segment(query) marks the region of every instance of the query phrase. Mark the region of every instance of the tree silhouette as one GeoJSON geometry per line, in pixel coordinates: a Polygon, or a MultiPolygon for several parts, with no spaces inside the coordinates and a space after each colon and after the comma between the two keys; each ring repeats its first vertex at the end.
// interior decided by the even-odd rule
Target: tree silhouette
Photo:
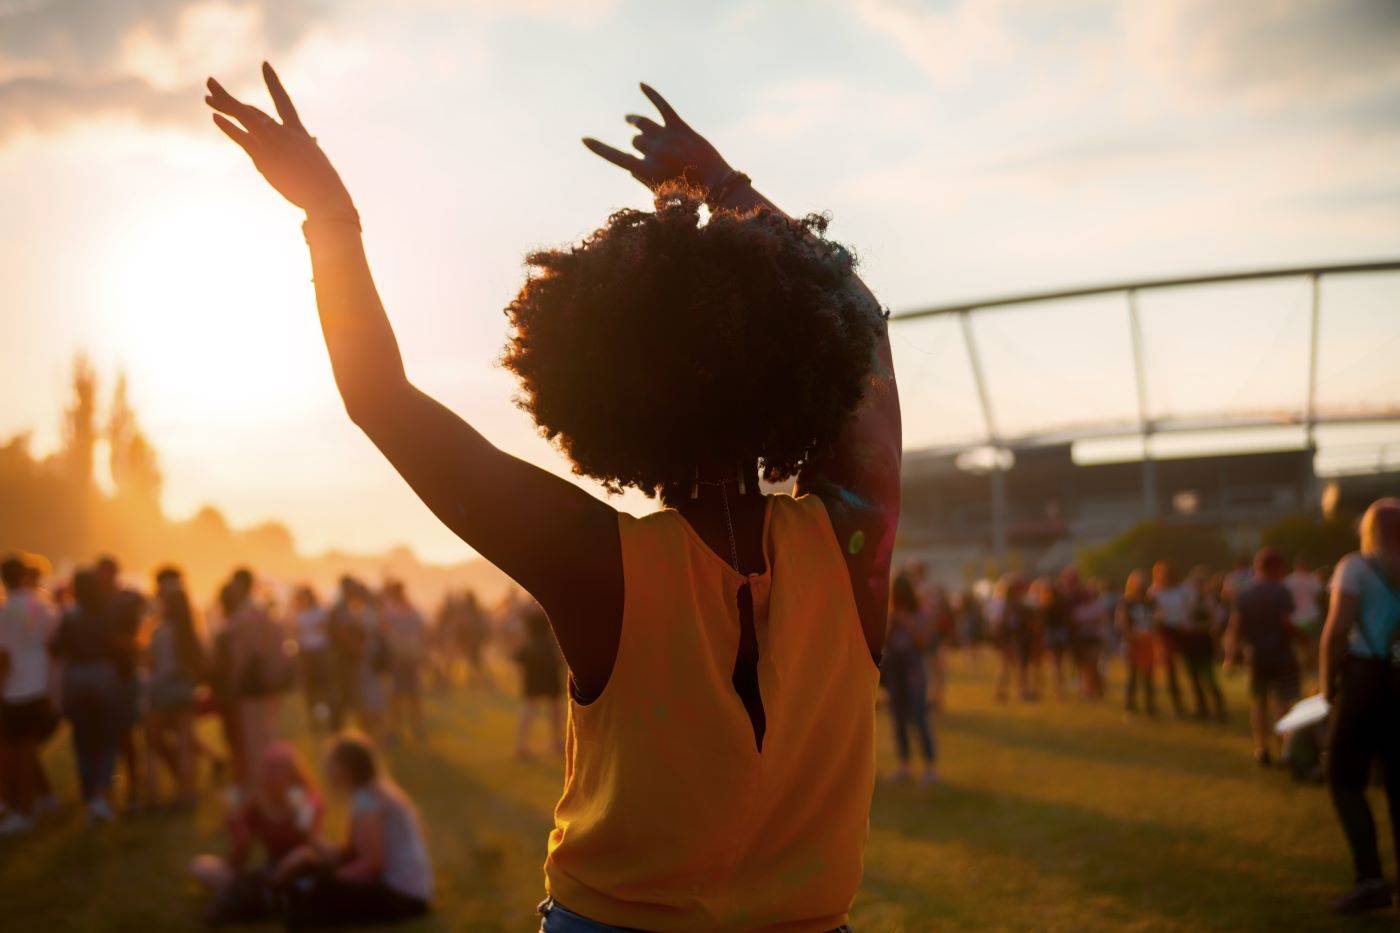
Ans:
{"type": "Polygon", "coordinates": [[[155,450],[139,427],[135,413],[129,402],[127,378],[124,372],[118,375],[108,419],[107,437],[109,448],[109,466],[118,501],[135,513],[132,518],[153,517],[160,512],[161,475],[155,450]]]}
{"type": "Polygon", "coordinates": [[[100,382],[90,361],[81,354],[73,360],[69,401],[64,409],[61,446],[51,457],[37,458],[32,451],[29,431],[0,440],[0,553],[21,550],[45,555],[60,575],[104,552],[116,554],[131,573],[140,575],[165,562],[181,564],[196,592],[210,593],[234,566],[246,564],[286,581],[308,581],[328,591],[342,574],[351,573],[372,582],[387,574],[405,581],[422,599],[435,599],[447,590],[473,584],[485,595],[503,592],[509,581],[484,561],[444,566],[424,565],[405,547],[374,555],[329,554],[310,558],[298,553],[290,530],[273,520],[236,530],[218,509],[206,505],[188,519],[170,519],[161,506],[162,479],[157,450],[141,429],[124,374],[116,379],[104,422],[99,409],[100,382]],[[110,496],[99,487],[94,472],[98,440],[106,440],[113,488],[110,496]]]}

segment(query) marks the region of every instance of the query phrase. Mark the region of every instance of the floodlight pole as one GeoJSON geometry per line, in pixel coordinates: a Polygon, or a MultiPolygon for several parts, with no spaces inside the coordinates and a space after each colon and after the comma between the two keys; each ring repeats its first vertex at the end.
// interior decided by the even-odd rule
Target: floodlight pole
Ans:
{"type": "Polygon", "coordinates": [[[958,316],[987,433],[989,446],[993,449],[994,460],[990,476],[992,515],[992,550],[999,565],[1004,564],[1007,551],[1007,507],[1004,468],[1002,464],[1002,446],[980,357],[970,322],[970,315],[974,308],[961,310],[958,316]]]}
{"type": "Polygon", "coordinates": [[[1317,499],[1317,485],[1315,469],[1317,411],[1316,406],[1318,374],[1320,319],[1320,273],[1314,272],[1309,276],[1311,299],[1308,380],[1306,401],[1305,428],[1306,448],[1309,455],[1307,485],[1305,489],[1305,503],[1311,507],[1317,499]]]}
{"type": "Polygon", "coordinates": [[[1142,333],[1138,303],[1137,289],[1131,288],[1126,290],[1130,327],[1143,453],[1142,460],[1142,491],[1145,519],[1156,520],[1159,509],[1156,478],[1156,468],[1151,449],[1152,424],[1149,411],[1142,333]]]}

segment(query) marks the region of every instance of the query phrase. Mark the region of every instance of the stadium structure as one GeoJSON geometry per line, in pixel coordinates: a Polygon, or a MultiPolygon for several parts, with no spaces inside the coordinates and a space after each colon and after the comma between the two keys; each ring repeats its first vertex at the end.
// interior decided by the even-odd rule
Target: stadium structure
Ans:
{"type": "MultiPolygon", "coordinates": [[[[1215,526],[1242,552],[1253,547],[1262,528],[1288,515],[1357,509],[1379,494],[1400,494],[1400,441],[1331,445],[1324,465],[1319,458],[1319,432],[1340,429],[1400,429],[1400,388],[1369,385],[1354,399],[1327,399],[1320,390],[1320,360],[1327,349],[1341,380],[1353,375],[1356,344],[1330,346],[1324,329],[1333,296],[1324,301],[1324,284],[1365,282],[1371,305],[1370,337],[1360,328],[1362,346],[1380,353],[1379,373],[1400,370],[1393,362],[1400,348],[1400,259],[1120,282],[1037,293],[1006,295],[896,313],[890,318],[898,365],[902,338],[919,323],[941,322],[943,351],[958,345],[976,403],[977,422],[971,436],[940,443],[919,443],[920,422],[938,417],[935,402],[905,401],[904,511],[897,548],[906,556],[919,556],[948,581],[1007,565],[1047,572],[1071,560],[1078,548],[1110,539],[1143,520],[1215,526]],[[1204,294],[1234,296],[1254,285],[1280,286],[1298,291],[1298,348],[1266,357],[1269,378],[1285,378],[1295,368],[1300,398],[1259,408],[1229,407],[1205,392],[1216,409],[1182,415],[1159,411],[1150,395],[1153,355],[1144,336],[1143,304],[1162,294],[1192,305],[1204,294]],[[1128,356],[1131,386],[1096,391],[1108,405],[1066,403],[1056,409],[1070,417],[1007,429],[1001,422],[994,370],[978,338],[983,315],[1032,315],[1076,302],[1092,302],[1091,314],[1066,338],[1088,343],[1105,359],[1128,356]],[[1127,346],[1117,347],[1101,323],[1114,317],[1127,346]],[[1130,417],[1095,418],[1101,410],[1116,408],[1130,417]],[[1085,456],[1094,447],[1118,452],[1085,456]]],[[[1031,389],[1045,398],[1061,398],[1064,374],[1040,374],[1031,389]]],[[[1266,321],[1259,325],[1260,340],[1277,339],[1266,321]]]]}

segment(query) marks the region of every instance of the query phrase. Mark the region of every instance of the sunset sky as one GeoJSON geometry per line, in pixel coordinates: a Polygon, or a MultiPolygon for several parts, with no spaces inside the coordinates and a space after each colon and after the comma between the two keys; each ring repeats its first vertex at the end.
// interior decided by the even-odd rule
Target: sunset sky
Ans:
{"type": "MultiPolygon", "coordinates": [[[[298,219],[208,121],[199,86],[208,73],[262,103],[256,64],[270,58],[359,204],[373,267],[413,378],[505,448],[562,473],[568,469],[511,403],[512,383],[494,363],[504,340],[503,307],[520,283],[525,250],[583,236],[617,206],[646,204],[645,191],[578,145],[583,134],[626,144],[625,112],[648,112],[635,82],[646,79],[785,209],[831,211],[832,235],[859,251],[868,283],[895,312],[968,297],[1116,279],[1278,265],[1400,257],[1400,5],[1391,0],[898,2],[748,2],[239,0],[0,0],[0,319],[4,328],[0,437],[33,427],[38,450],[54,446],[71,355],[85,349],[108,378],[124,367],[143,426],[161,452],[168,511],[183,516],[209,501],[240,525],[278,517],[307,549],[374,549],[402,542],[441,560],[465,555],[342,413],[321,344],[298,219]]],[[[1153,298],[1144,304],[1152,403],[1159,413],[1296,407],[1303,391],[1307,298],[1301,282],[1153,298]]],[[[1008,313],[979,321],[1006,430],[1129,416],[1135,409],[1122,308],[1080,303],[1043,316],[1008,313]]],[[[1323,404],[1400,404],[1400,277],[1330,283],[1324,293],[1323,404]]],[[[911,445],[966,439],[981,429],[956,332],[937,322],[894,331],[911,445]]]]}

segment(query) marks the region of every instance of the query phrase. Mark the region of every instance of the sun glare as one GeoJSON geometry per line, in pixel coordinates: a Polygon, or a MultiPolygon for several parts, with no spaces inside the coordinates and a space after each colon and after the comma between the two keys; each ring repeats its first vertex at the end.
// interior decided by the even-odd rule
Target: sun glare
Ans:
{"type": "Polygon", "coordinates": [[[152,425],[214,420],[224,423],[276,421],[309,405],[312,386],[325,385],[324,357],[319,351],[309,267],[295,224],[277,203],[257,204],[233,195],[214,194],[157,206],[110,235],[103,281],[102,335],[94,351],[126,370],[142,414],[152,425]]]}

